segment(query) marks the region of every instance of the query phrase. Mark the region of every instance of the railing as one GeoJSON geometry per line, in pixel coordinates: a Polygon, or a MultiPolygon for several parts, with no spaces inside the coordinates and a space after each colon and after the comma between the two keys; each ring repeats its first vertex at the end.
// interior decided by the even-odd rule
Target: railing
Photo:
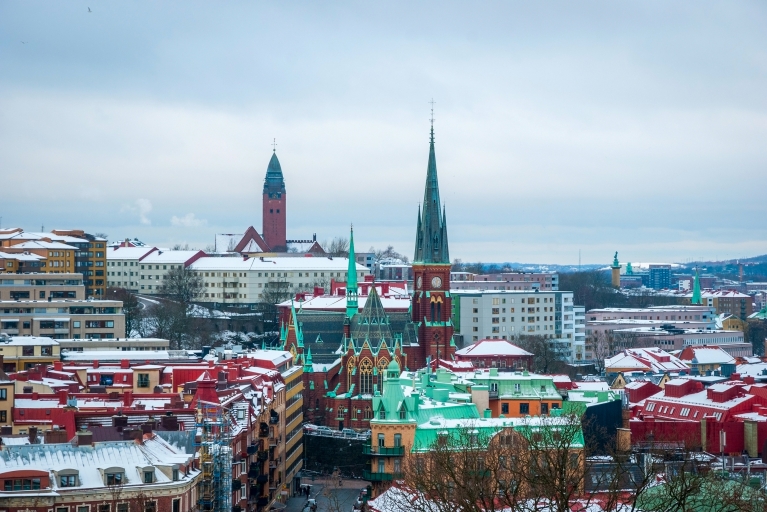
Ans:
{"type": "Polygon", "coordinates": [[[383,446],[373,446],[369,444],[363,446],[363,452],[365,455],[380,456],[404,456],[404,446],[385,447],[383,446]]]}
{"type": "Polygon", "coordinates": [[[370,470],[363,470],[363,479],[368,481],[375,482],[392,481],[393,479],[397,479],[402,478],[402,474],[400,473],[371,472],[370,470]]]}

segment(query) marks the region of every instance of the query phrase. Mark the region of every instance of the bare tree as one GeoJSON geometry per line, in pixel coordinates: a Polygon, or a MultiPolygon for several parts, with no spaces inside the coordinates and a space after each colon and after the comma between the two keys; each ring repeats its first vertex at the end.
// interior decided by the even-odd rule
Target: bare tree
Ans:
{"type": "Polygon", "coordinates": [[[204,285],[202,277],[196,272],[182,266],[178,266],[169,270],[164,277],[163,282],[160,289],[160,293],[173,300],[188,306],[199,299],[202,295],[204,291],[204,285]]]}
{"type": "Polygon", "coordinates": [[[348,257],[349,253],[349,239],[344,237],[335,237],[327,246],[326,253],[331,256],[342,257],[348,257]]]}
{"type": "Polygon", "coordinates": [[[522,335],[513,340],[519,347],[533,354],[533,366],[532,371],[539,373],[563,373],[566,369],[565,353],[563,354],[559,344],[555,340],[549,339],[539,335],[522,335]]]}
{"type": "Polygon", "coordinates": [[[168,339],[172,348],[177,349],[181,349],[184,343],[185,337],[189,330],[189,325],[186,306],[181,303],[169,300],[161,300],[147,309],[147,323],[153,337],[168,339]]]}
{"type": "Polygon", "coordinates": [[[136,296],[128,290],[124,288],[110,287],[106,291],[105,298],[109,300],[120,300],[123,304],[122,310],[125,318],[126,334],[127,337],[132,337],[137,334],[141,335],[142,328],[141,324],[144,317],[144,311],[136,296]]]}

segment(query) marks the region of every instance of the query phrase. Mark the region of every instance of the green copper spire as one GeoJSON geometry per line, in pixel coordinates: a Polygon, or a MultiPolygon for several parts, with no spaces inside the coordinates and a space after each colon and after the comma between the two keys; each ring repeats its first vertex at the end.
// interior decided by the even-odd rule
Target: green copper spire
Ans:
{"type": "Polygon", "coordinates": [[[448,248],[446,221],[440,200],[434,143],[433,119],[430,134],[430,147],[423,204],[423,208],[419,210],[414,262],[446,264],[450,263],[448,248]]]}
{"type": "Polygon", "coordinates": [[[698,305],[702,304],[702,300],[700,283],[697,266],[696,268],[693,285],[693,292],[691,300],[691,305],[698,305]]]}
{"type": "Polygon", "coordinates": [[[310,347],[308,347],[307,352],[305,355],[304,360],[303,369],[304,373],[311,373],[313,370],[313,361],[310,347]]]}
{"type": "Polygon", "coordinates": [[[347,304],[346,315],[350,319],[358,312],[358,289],[356,263],[356,258],[354,248],[353,225],[350,230],[349,258],[348,265],[346,293],[347,304]]]}
{"type": "Polygon", "coordinates": [[[264,182],[264,188],[263,192],[270,195],[280,193],[285,194],[285,184],[281,166],[275,152],[273,154],[268,165],[267,171],[264,182]]]}

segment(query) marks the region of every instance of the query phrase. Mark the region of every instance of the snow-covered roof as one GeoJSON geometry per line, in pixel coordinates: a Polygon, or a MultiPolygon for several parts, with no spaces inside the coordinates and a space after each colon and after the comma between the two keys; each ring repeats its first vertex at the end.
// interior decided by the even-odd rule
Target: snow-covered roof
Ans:
{"type": "Polygon", "coordinates": [[[56,346],[60,344],[57,341],[49,337],[27,336],[14,336],[4,339],[0,337],[0,344],[5,345],[26,346],[34,345],[32,346],[56,346]]]}
{"type": "Polygon", "coordinates": [[[46,258],[37,254],[29,253],[12,253],[0,252],[0,258],[13,259],[24,261],[38,261],[46,258]]]}
{"type": "MultiPolygon", "coordinates": [[[[238,255],[230,257],[201,257],[188,267],[193,270],[203,271],[208,270],[220,270],[245,271],[249,270],[260,271],[289,271],[293,270],[332,271],[346,271],[348,267],[348,259],[339,257],[330,258],[326,257],[277,257],[273,256],[261,258],[257,257],[247,258],[238,255]]],[[[355,264],[358,271],[370,272],[368,268],[360,264],[355,264]]],[[[154,258],[154,253],[145,259],[148,263],[150,258],[154,258]]]]}
{"type": "MultiPolygon", "coordinates": [[[[67,443],[6,446],[0,453],[0,472],[18,470],[34,470],[50,472],[51,491],[58,491],[59,479],[55,478],[57,471],[72,470],[77,473],[79,486],[75,489],[105,488],[104,470],[113,467],[122,469],[125,476],[125,488],[144,485],[144,469],[152,467],[186,466],[193,456],[179,451],[158,437],[152,435],[146,438],[142,445],[132,441],[123,441],[96,443],[92,446],[77,446],[67,443]]],[[[153,479],[158,484],[168,483],[173,480],[162,471],[155,470],[153,479]]],[[[180,473],[179,478],[185,480],[194,478],[198,472],[194,470],[186,474],[180,473]]]]}
{"type": "Polygon", "coordinates": [[[72,362],[77,361],[91,361],[95,360],[104,361],[137,360],[149,360],[154,361],[171,359],[169,352],[165,350],[159,351],[153,351],[149,350],[143,351],[91,350],[81,352],[75,351],[63,350],[61,356],[63,360],[72,362]]]}
{"type": "Polygon", "coordinates": [[[107,249],[106,254],[107,260],[139,260],[155,250],[155,248],[146,246],[142,247],[118,247],[107,249]]]}
{"type": "Polygon", "coordinates": [[[41,240],[34,240],[30,241],[24,242],[11,246],[11,248],[18,249],[24,249],[28,250],[33,249],[51,249],[72,250],[76,250],[77,248],[73,246],[58,242],[49,242],[41,240]]]}
{"type": "Polygon", "coordinates": [[[179,264],[185,263],[202,251],[194,250],[178,250],[160,251],[158,250],[153,252],[145,257],[142,261],[142,263],[179,264]]]}
{"type": "Polygon", "coordinates": [[[680,359],[695,364],[731,364],[735,362],[735,359],[727,352],[717,346],[704,346],[698,347],[694,346],[690,346],[685,348],[680,355],[680,359]]]}
{"type": "Polygon", "coordinates": [[[532,356],[533,354],[522,349],[506,340],[500,339],[484,339],[478,341],[471,345],[460,350],[456,351],[456,355],[471,357],[502,356],[532,356]]]}

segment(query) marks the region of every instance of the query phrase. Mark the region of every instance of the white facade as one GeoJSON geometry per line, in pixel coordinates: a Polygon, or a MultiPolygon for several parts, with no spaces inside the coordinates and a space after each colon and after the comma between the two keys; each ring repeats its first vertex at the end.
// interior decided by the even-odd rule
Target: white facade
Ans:
{"type": "Polygon", "coordinates": [[[160,293],[164,279],[168,271],[175,268],[181,268],[189,266],[195,259],[205,255],[202,251],[164,250],[155,250],[140,260],[139,277],[139,292],[143,294],[155,294],[160,293]]]}
{"type": "Polygon", "coordinates": [[[140,289],[140,269],[139,265],[142,259],[158,249],[151,247],[115,247],[108,249],[106,253],[107,259],[107,284],[111,287],[117,287],[124,288],[137,293],[140,289]]]}
{"type": "Polygon", "coordinates": [[[578,351],[575,338],[575,316],[572,292],[552,291],[490,290],[451,290],[454,306],[453,319],[456,331],[462,335],[466,344],[482,339],[503,339],[512,340],[519,336],[531,335],[542,336],[557,344],[559,349],[568,360],[572,361],[578,353],[584,353],[582,348],[578,351]]]}
{"type": "Polygon", "coordinates": [[[586,355],[585,344],[586,346],[586,327],[585,306],[574,306],[573,310],[575,323],[574,330],[574,360],[579,361],[584,360],[586,355]]]}
{"type": "MultiPolygon", "coordinates": [[[[298,291],[312,289],[315,285],[327,287],[331,280],[347,281],[348,258],[308,257],[279,257],[247,258],[239,257],[201,257],[188,267],[199,274],[203,281],[205,289],[199,302],[207,302],[237,305],[251,305],[264,300],[264,294],[271,283],[279,283],[280,288],[293,294],[298,291]]],[[[356,264],[357,278],[360,282],[371,271],[363,265],[356,264]]]]}

